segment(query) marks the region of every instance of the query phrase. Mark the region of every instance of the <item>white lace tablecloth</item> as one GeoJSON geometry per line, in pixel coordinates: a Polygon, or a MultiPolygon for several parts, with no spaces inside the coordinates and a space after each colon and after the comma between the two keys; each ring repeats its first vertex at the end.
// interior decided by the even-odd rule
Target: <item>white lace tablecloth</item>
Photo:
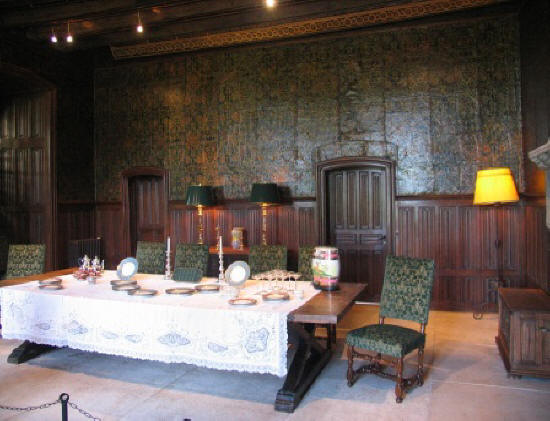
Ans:
{"type": "Polygon", "coordinates": [[[200,293],[189,296],[165,294],[165,289],[195,285],[162,279],[162,275],[149,275],[139,274],[134,277],[142,288],[154,288],[160,293],[152,297],[133,297],[124,292],[113,291],[109,281],[116,278],[116,272],[107,271],[95,285],[74,279],[71,275],[62,277],[64,289],[52,291],[39,289],[37,280],[24,284],[0,288],[2,336],[7,339],[29,340],[33,342],[135,358],[155,360],[170,363],[187,363],[210,368],[274,374],[283,377],[287,372],[287,315],[302,305],[318,292],[308,282],[298,282],[298,288],[304,291],[304,299],[293,298],[282,302],[263,302],[259,295],[254,295],[259,289],[254,281],[249,281],[240,296],[247,296],[258,299],[258,305],[245,307],[229,305],[227,295],[200,293]]]}

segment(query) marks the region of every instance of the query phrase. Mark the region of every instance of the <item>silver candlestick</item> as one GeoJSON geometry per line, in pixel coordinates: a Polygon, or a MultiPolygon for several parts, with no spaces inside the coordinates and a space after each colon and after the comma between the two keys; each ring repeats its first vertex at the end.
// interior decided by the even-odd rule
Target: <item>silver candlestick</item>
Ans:
{"type": "Polygon", "coordinates": [[[164,279],[169,280],[171,279],[171,275],[170,256],[170,249],[167,249],[166,252],[166,257],[165,272],[164,279]]]}
{"type": "Polygon", "coordinates": [[[219,264],[219,276],[218,278],[219,284],[224,284],[224,276],[223,255],[223,244],[222,235],[221,237],[220,235],[218,244],[219,264]]]}

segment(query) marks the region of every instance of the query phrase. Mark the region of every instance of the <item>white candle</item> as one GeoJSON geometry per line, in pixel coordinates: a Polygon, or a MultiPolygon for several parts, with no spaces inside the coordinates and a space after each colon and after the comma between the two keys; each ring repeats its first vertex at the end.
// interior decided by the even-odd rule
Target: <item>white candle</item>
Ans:
{"type": "Polygon", "coordinates": [[[222,237],[220,234],[219,241],[219,251],[222,252],[223,248],[223,242],[222,237]]]}
{"type": "Polygon", "coordinates": [[[167,251],[170,251],[170,238],[168,235],[167,240],[167,251]]]}

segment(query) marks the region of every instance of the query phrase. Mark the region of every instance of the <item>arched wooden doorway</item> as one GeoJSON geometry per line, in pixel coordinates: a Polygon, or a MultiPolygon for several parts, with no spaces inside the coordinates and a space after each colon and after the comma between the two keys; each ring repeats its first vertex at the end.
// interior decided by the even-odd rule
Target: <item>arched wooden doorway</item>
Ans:
{"type": "Polygon", "coordinates": [[[367,157],[345,157],[318,163],[316,167],[317,189],[317,206],[319,243],[339,247],[341,256],[341,281],[346,282],[364,283],[368,285],[363,294],[359,297],[360,301],[378,301],[382,285],[386,254],[393,252],[393,233],[395,186],[394,166],[391,160],[367,157]]]}
{"type": "Polygon", "coordinates": [[[122,172],[122,202],[123,224],[123,236],[125,255],[135,256],[137,241],[164,241],[169,232],[168,203],[169,189],[168,170],[152,167],[135,167],[122,172]]]}

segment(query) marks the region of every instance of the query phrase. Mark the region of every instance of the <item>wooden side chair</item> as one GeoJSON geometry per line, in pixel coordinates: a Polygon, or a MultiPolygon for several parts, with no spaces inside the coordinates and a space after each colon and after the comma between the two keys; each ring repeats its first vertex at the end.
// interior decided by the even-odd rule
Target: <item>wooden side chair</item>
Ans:
{"type": "Polygon", "coordinates": [[[425,341],[425,328],[427,324],[434,277],[434,260],[420,259],[404,257],[388,256],[386,260],[386,266],[379,313],[379,324],[369,325],[350,331],[347,336],[346,341],[348,348],[348,364],[347,377],[348,387],[352,386],[360,375],[366,373],[373,373],[383,377],[395,379],[396,383],[395,391],[397,404],[402,402],[405,389],[415,385],[423,386],[423,357],[425,341]],[[403,358],[414,349],[418,349],[418,366],[416,375],[408,379],[403,379],[403,358]],[[384,324],[385,317],[413,321],[420,323],[420,331],[391,324],[384,324]],[[356,370],[353,369],[353,362],[355,357],[370,361],[356,370]],[[396,375],[384,371],[385,366],[395,367],[396,375]],[[367,353],[358,352],[356,348],[364,349],[367,353]]]}
{"type": "Polygon", "coordinates": [[[202,276],[206,276],[208,263],[209,252],[208,245],[202,244],[183,244],[181,243],[176,245],[175,254],[174,271],[178,268],[194,268],[202,270],[202,276]]]}
{"type": "Polygon", "coordinates": [[[45,255],[46,247],[44,244],[16,245],[9,245],[7,262],[6,279],[12,279],[25,276],[43,273],[45,268],[45,255]]]}
{"type": "Polygon", "coordinates": [[[136,259],[139,265],[138,269],[140,273],[153,274],[163,274],[165,270],[165,243],[161,242],[156,242],[138,241],[137,244],[136,255],[136,259]]]}
{"type": "Polygon", "coordinates": [[[250,271],[252,275],[275,269],[287,270],[287,247],[282,245],[254,245],[250,247],[249,260],[250,271]]]}

